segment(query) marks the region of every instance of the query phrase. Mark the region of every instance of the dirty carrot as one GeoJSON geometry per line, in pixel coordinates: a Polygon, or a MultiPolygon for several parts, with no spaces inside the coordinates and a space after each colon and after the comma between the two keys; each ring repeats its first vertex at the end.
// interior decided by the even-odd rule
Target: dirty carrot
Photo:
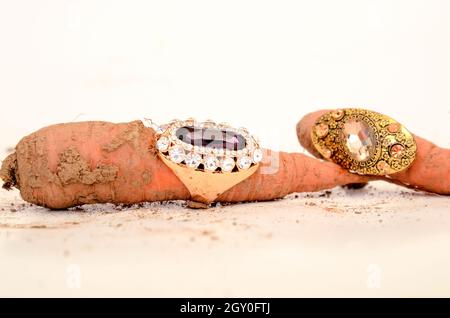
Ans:
{"type": "MultiPolygon", "coordinates": [[[[84,204],[101,203],[130,204],[144,202],[174,200],[190,200],[190,194],[184,185],[158,157],[154,148],[155,134],[153,129],[145,127],[140,120],[127,123],[113,123],[97,121],[61,124],[46,127],[23,138],[16,147],[14,152],[3,161],[0,176],[4,182],[4,189],[18,188],[23,199],[31,203],[54,209],[62,209],[84,204]]],[[[294,192],[316,191],[342,185],[367,182],[368,178],[352,174],[332,163],[325,163],[302,154],[267,151],[270,158],[277,158],[275,168],[265,172],[264,167],[273,166],[273,162],[263,162],[257,172],[247,179],[222,194],[217,201],[226,202],[261,201],[277,199],[294,192]]]]}

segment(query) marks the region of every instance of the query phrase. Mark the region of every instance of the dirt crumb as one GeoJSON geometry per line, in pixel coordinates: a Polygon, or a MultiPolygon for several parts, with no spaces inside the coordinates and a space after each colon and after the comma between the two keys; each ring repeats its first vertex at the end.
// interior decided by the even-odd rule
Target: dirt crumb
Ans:
{"type": "Polygon", "coordinates": [[[188,207],[192,209],[206,209],[210,206],[209,205],[201,202],[193,201],[190,200],[186,202],[188,207]]]}
{"type": "Polygon", "coordinates": [[[109,143],[101,148],[106,152],[112,152],[116,150],[126,143],[130,143],[135,147],[133,148],[138,148],[138,146],[140,131],[145,127],[141,121],[136,121],[129,123],[127,129],[122,132],[109,143]]]}
{"type": "Polygon", "coordinates": [[[43,229],[47,228],[47,226],[42,224],[38,225],[31,225],[30,228],[33,229],[43,229]]]}
{"type": "Polygon", "coordinates": [[[7,157],[3,160],[0,172],[0,177],[3,181],[4,183],[2,187],[7,190],[9,190],[13,187],[17,187],[19,186],[18,182],[18,178],[16,177],[17,163],[17,157],[15,153],[13,153],[7,157]]]}
{"type": "Polygon", "coordinates": [[[59,162],[57,171],[57,175],[63,185],[78,183],[81,183],[89,185],[96,183],[105,183],[114,181],[116,179],[118,171],[118,167],[111,165],[102,164],[91,170],[87,162],[81,156],[75,148],[71,147],[60,154],[59,162]]]}

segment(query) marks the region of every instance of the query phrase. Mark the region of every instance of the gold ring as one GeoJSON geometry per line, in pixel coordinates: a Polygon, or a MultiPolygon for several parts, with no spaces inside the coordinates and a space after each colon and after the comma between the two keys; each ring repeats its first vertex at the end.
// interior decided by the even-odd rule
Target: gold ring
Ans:
{"type": "Polygon", "coordinates": [[[199,122],[193,119],[174,120],[167,124],[156,128],[156,147],[159,157],[175,174],[183,183],[190,192],[192,201],[207,204],[214,202],[218,196],[255,173],[263,157],[263,152],[256,138],[250,134],[246,128],[234,128],[225,123],[216,123],[210,120],[199,122]]]}
{"type": "Polygon", "coordinates": [[[334,110],[322,116],[317,120],[311,133],[312,143],[319,153],[326,159],[338,164],[354,173],[369,175],[387,175],[399,172],[408,168],[415,159],[416,151],[416,143],[411,133],[402,125],[388,116],[364,109],[349,108],[334,110]]]}

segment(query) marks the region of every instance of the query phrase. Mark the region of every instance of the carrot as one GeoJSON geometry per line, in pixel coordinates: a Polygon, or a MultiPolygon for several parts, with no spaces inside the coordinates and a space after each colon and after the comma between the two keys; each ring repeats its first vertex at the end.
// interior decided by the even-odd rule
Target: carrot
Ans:
{"type": "MultiPolygon", "coordinates": [[[[450,149],[441,148],[429,141],[415,135],[414,136],[417,146],[416,158],[409,168],[398,173],[383,177],[371,177],[370,179],[381,179],[407,187],[422,190],[439,194],[450,195],[450,149]]],[[[297,135],[300,142],[303,147],[316,157],[320,158],[321,156],[317,151],[312,143],[311,136],[311,131],[317,119],[331,110],[320,110],[306,115],[297,123],[297,135]]]]}
{"type": "MultiPolygon", "coordinates": [[[[3,161],[0,176],[4,180],[4,189],[19,188],[23,199],[31,203],[54,209],[62,209],[84,204],[99,203],[120,203],[129,204],[153,201],[178,200],[190,200],[190,194],[184,185],[158,157],[154,148],[155,134],[154,130],[144,126],[140,120],[128,123],[86,122],[60,124],[46,127],[23,138],[16,147],[16,152],[10,155],[3,161]]],[[[217,201],[226,202],[235,202],[278,199],[292,192],[315,191],[353,183],[365,183],[369,178],[352,174],[332,163],[324,162],[301,154],[267,151],[268,158],[276,158],[279,165],[267,173],[264,169],[274,164],[264,161],[257,172],[247,179],[222,194],[217,201]]]]}

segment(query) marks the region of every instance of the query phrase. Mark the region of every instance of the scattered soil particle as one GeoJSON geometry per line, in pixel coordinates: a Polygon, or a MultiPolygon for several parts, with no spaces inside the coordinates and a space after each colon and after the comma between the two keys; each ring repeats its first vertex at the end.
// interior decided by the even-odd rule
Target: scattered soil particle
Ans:
{"type": "Polygon", "coordinates": [[[215,235],[213,231],[207,230],[203,230],[201,233],[201,235],[209,237],[210,239],[215,241],[219,240],[219,237],[216,235],[215,235]]]}
{"type": "Polygon", "coordinates": [[[335,213],[336,212],[340,212],[340,210],[336,208],[332,207],[325,207],[324,210],[328,211],[326,212],[331,212],[335,213]]]}
{"type": "Polygon", "coordinates": [[[207,209],[209,206],[207,204],[195,201],[190,201],[190,200],[186,202],[188,207],[194,209],[207,209]]]}
{"type": "Polygon", "coordinates": [[[30,228],[35,229],[42,229],[47,228],[47,226],[42,224],[38,225],[31,225],[30,228]]]}

